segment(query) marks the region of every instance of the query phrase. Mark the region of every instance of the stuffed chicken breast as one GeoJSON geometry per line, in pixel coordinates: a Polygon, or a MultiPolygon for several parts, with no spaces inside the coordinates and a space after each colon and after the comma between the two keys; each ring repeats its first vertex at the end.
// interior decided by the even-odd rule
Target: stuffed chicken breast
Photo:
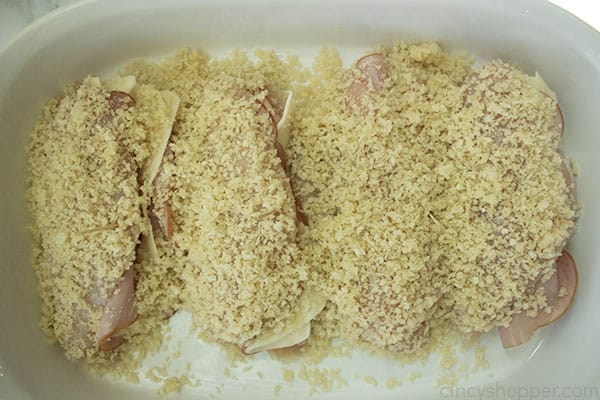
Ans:
{"type": "Polygon", "coordinates": [[[461,123],[469,127],[468,140],[472,140],[472,155],[464,159],[469,163],[463,172],[466,182],[483,181],[487,185],[476,185],[478,190],[459,194],[460,199],[471,204],[470,224],[474,227],[465,241],[472,243],[478,269],[472,273],[474,279],[488,281],[495,285],[470,285],[461,288],[469,293],[469,300],[457,302],[455,308],[459,327],[468,330],[489,319],[488,325],[500,322],[500,333],[504,347],[511,347],[527,341],[536,329],[555,320],[565,312],[572,302],[577,286],[577,273],[574,260],[564,248],[574,228],[578,210],[575,198],[574,183],[569,161],[558,149],[564,129],[564,120],[555,95],[538,75],[528,76],[506,63],[496,60],[485,65],[470,76],[464,87],[464,103],[459,116],[461,123]],[[485,300],[494,306],[494,313],[481,312],[474,315],[473,301],[485,300]]]}
{"type": "Polygon", "coordinates": [[[148,202],[144,192],[144,176],[153,153],[161,146],[154,143],[164,130],[170,130],[173,120],[173,105],[168,94],[159,92],[147,86],[136,86],[135,77],[128,76],[103,83],[96,77],[88,77],[83,82],[68,89],[64,96],[50,102],[35,130],[30,148],[30,179],[29,198],[33,216],[33,231],[37,246],[35,261],[42,301],[43,326],[50,337],[57,340],[70,359],[91,358],[99,349],[108,350],[121,344],[125,338],[120,333],[136,319],[135,292],[135,267],[140,237],[147,233],[149,224],[144,212],[148,202]]]}
{"type": "Polygon", "coordinates": [[[239,345],[245,353],[290,346],[306,339],[310,333],[310,321],[324,306],[317,292],[307,287],[308,269],[300,263],[296,235],[301,213],[295,199],[285,168],[286,107],[290,94],[269,88],[262,82],[246,82],[238,76],[217,72],[207,77],[204,87],[195,94],[179,124],[163,168],[169,179],[158,186],[157,191],[166,190],[168,195],[156,195],[169,201],[160,203],[172,214],[172,241],[187,260],[183,275],[184,283],[183,308],[189,311],[200,328],[214,340],[239,345]]]}

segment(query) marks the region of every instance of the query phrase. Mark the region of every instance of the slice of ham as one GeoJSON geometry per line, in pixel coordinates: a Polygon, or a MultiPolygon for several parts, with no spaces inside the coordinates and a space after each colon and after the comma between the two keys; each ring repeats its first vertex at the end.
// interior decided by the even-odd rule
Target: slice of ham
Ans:
{"type": "Polygon", "coordinates": [[[348,94],[351,100],[348,104],[351,109],[357,109],[363,113],[366,109],[366,100],[369,96],[378,91],[382,88],[383,82],[387,76],[387,67],[384,55],[380,53],[374,53],[361,57],[356,63],[356,67],[361,74],[356,75],[348,88],[348,94]]]}
{"type": "Polygon", "coordinates": [[[127,93],[123,91],[114,90],[110,91],[109,98],[109,102],[113,110],[126,110],[136,105],[136,103],[132,96],[127,93]]]}
{"type": "Polygon", "coordinates": [[[548,313],[543,310],[539,310],[536,317],[529,317],[523,312],[513,315],[513,319],[508,327],[498,327],[498,329],[504,349],[520,345],[528,341],[536,330],[558,319],[565,313],[572,303],[575,295],[578,283],[578,276],[575,262],[568,251],[564,250],[556,262],[556,270],[550,279],[544,283],[540,282],[536,285],[536,289],[543,288],[546,299],[547,306],[552,310],[548,313]],[[563,287],[566,293],[560,293],[563,287]]]}
{"type": "Polygon", "coordinates": [[[371,85],[374,90],[378,90],[383,86],[383,81],[387,75],[387,64],[386,66],[384,55],[380,53],[376,53],[364,56],[356,62],[356,67],[365,75],[366,79],[365,83],[371,85]]]}
{"type": "Polygon", "coordinates": [[[109,350],[115,348],[125,340],[116,333],[130,325],[137,317],[137,312],[135,306],[135,292],[134,271],[131,267],[123,275],[104,307],[104,313],[98,325],[96,332],[96,340],[101,350],[109,350]]]}

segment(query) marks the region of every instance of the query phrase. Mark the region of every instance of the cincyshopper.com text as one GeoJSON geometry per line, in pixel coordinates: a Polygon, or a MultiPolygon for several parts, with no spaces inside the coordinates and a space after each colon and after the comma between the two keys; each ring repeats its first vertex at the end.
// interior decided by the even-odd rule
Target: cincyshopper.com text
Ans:
{"type": "Polygon", "coordinates": [[[570,399],[574,400],[579,399],[600,399],[600,386],[508,386],[502,385],[496,382],[495,386],[444,386],[440,388],[440,394],[442,398],[451,399],[476,400],[486,400],[490,399],[507,400],[547,400],[570,399]]]}

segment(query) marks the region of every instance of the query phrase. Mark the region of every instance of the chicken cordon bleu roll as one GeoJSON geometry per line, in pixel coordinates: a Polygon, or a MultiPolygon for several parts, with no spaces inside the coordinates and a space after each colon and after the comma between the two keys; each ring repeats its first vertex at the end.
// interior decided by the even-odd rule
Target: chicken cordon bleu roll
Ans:
{"type": "MultiPolygon", "coordinates": [[[[463,103],[453,110],[454,116],[447,135],[440,136],[440,141],[452,150],[440,153],[435,170],[446,189],[439,198],[446,201],[435,201],[429,216],[441,231],[436,247],[440,248],[447,243],[453,243],[438,263],[438,269],[450,268],[444,275],[453,290],[440,290],[438,298],[430,297],[431,315],[445,316],[463,332],[486,331],[498,325],[503,347],[512,347],[527,342],[536,329],[554,321],[564,314],[571,304],[576,293],[578,276],[575,263],[565,246],[573,231],[578,213],[570,162],[558,149],[564,128],[564,120],[555,95],[538,75],[528,76],[502,61],[493,61],[472,73],[460,89],[463,93],[463,103]],[[469,212],[459,211],[465,205],[469,212]]],[[[356,113],[383,112],[373,108],[378,96],[386,95],[385,80],[391,75],[392,84],[399,86],[383,54],[375,53],[359,59],[356,64],[358,73],[348,89],[350,109],[356,113]]],[[[401,294],[392,295],[393,285],[377,289],[371,280],[367,281],[368,305],[373,302],[383,308],[401,300],[401,294]]],[[[393,323],[383,317],[372,332],[402,332],[406,325],[389,329],[393,323]]],[[[413,59],[425,65],[417,50],[432,56],[431,45],[412,46],[413,59]]],[[[422,335],[426,322],[425,318],[415,335],[422,335]]],[[[413,311],[426,297],[413,302],[413,311]]],[[[364,336],[368,341],[373,337],[368,329],[364,336]]],[[[392,307],[386,316],[393,316],[396,308],[392,307]]],[[[368,316],[375,315],[375,310],[368,308],[368,316]]],[[[394,337],[386,333],[375,338],[394,337]]]]}
{"type": "Polygon", "coordinates": [[[190,312],[198,326],[213,340],[237,345],[247,354],[264,350],[287,347],[306,340],[310,333],[310,321],[323,307],[324,301],[307,283],[308,269],[299,262],[299,252],[296,241],[297,226],[304,217],[295,199],[285,169],[286,121],[292,94],[276,90],[262,83],[250,83],[238,77],[216,72],[208,77],[205,86],[183,116],[165,161],[164,174],[170,178],[161,187],[170,194],[156,197],[170,199],[159,208],[168,211],[169,228],[165,233],[188,260],[183,275],[185,285],[183,297],[184,308],[190,312]]]}
{"type": "Polygon", "coordinates": [[[177,96],[169,92],[160,92],[146,85],[136,85],[135,77],[127,76],[103,83],[97,77],[87,77],[82,83],[67,89],[65,95],[50,102],[36,128],[29,148],[30,164],[29,201],[33,216],[32,230],[36,244],[34,262],[39,281],[42,304],[42,324],[48,336],[60,344],[70,359],[90,359],[100,350],[109,350],[121,344],[127,337],[123,332],[137,317],[135,302],[136,261],[141,237],[147,233],[150,225],[145,211],[148,201],[144,193],[148,185],[151,161],[157,152],[162,153],[160,139],[171,128],[178,101],[177,96]]]}
{"type": "Polygon", "coordinates": [[[473,153],[482,155],[478,161],[468,161],[479,174],[466,171],[470,176],[465,179],[468,185],[475,179],[487,183],[488,189],[461,196],[461,200],[471,202],[471,222],[476,239],[470,238],[464,241],[477,244],[484,241],[486,246],[473,246],[472,253],[476,255],[479,268],[472,281],[486,280],[490,285],[468,285],[461,287],[461,291],[469,295],[468,300],[461,299],[454,305],[457,327],[467,331],[477,326],[498,324],[503,346],[510,347],[526,342],[537,328],[548,324],[559,318],[571,306],[577,287],[577,270],[574,260],[564,247],[574,230],[579,208],[576,202],[574,180],[569,160],[558,150],[564,129],[564,120],[555,94],[538,75],[528,76],[505,62],[495,60],[483,66],[469,77],[464,88],[464,103],[459,120],[474,133],[473,153]],[[477,314],[473,314],[474,303],[483,299],[492,306],[477,314]]]}

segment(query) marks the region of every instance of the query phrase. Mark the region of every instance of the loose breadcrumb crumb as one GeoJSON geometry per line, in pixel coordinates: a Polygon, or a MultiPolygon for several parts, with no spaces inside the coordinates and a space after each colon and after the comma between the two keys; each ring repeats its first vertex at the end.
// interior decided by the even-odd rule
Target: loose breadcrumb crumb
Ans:
{"type": "Polygon", "coordinates": [[[337,389],[348,386],[348,382],[341,374],[341,370],[338,368],[325,368],[311,367],[305,363],[302,363],[296,376],[300,379],[307,382],[309,385],[310,389],[309,393],[313,394],[319,392],[330,392],[335,388],[337,389]]]}
{"type": "Polygon", "coordinates": [[[490,367],[490,365],[486,358],[485,353],[486,348],[482,345],[477,345],[475,349],[474,348],[475,354],[475,359],[474,370],[479,370],[486,369],[490,367]]]}
{"type": "Polygon", "coordinates": [[[378,385],[378,381],[375,377],[368,375],[369,376],[364,376],[363,379],[365,382],[375,387],[379,386],[378,385]]]}
{"type": "Polygon", "coordinates": [[[284,369],[286,368],[282,369],[282,377],[284,381],[291,382],[294,380],[294,371],[289,369],[284,369]]]}
{"type": "Polygon", "coordinates": [[[392,390],[402,385],[402,382],[396,378],[394,377],[389,377],[386,381],[386,386],[388,390],[392,390]]]}
{"type": "Polygon", "coordinates": [[[418,378],[422,377],[422,373],[415,371],[413,371],[408,375],[407,380],[412,383],[413,382],[417,380],[418,378]]]}

